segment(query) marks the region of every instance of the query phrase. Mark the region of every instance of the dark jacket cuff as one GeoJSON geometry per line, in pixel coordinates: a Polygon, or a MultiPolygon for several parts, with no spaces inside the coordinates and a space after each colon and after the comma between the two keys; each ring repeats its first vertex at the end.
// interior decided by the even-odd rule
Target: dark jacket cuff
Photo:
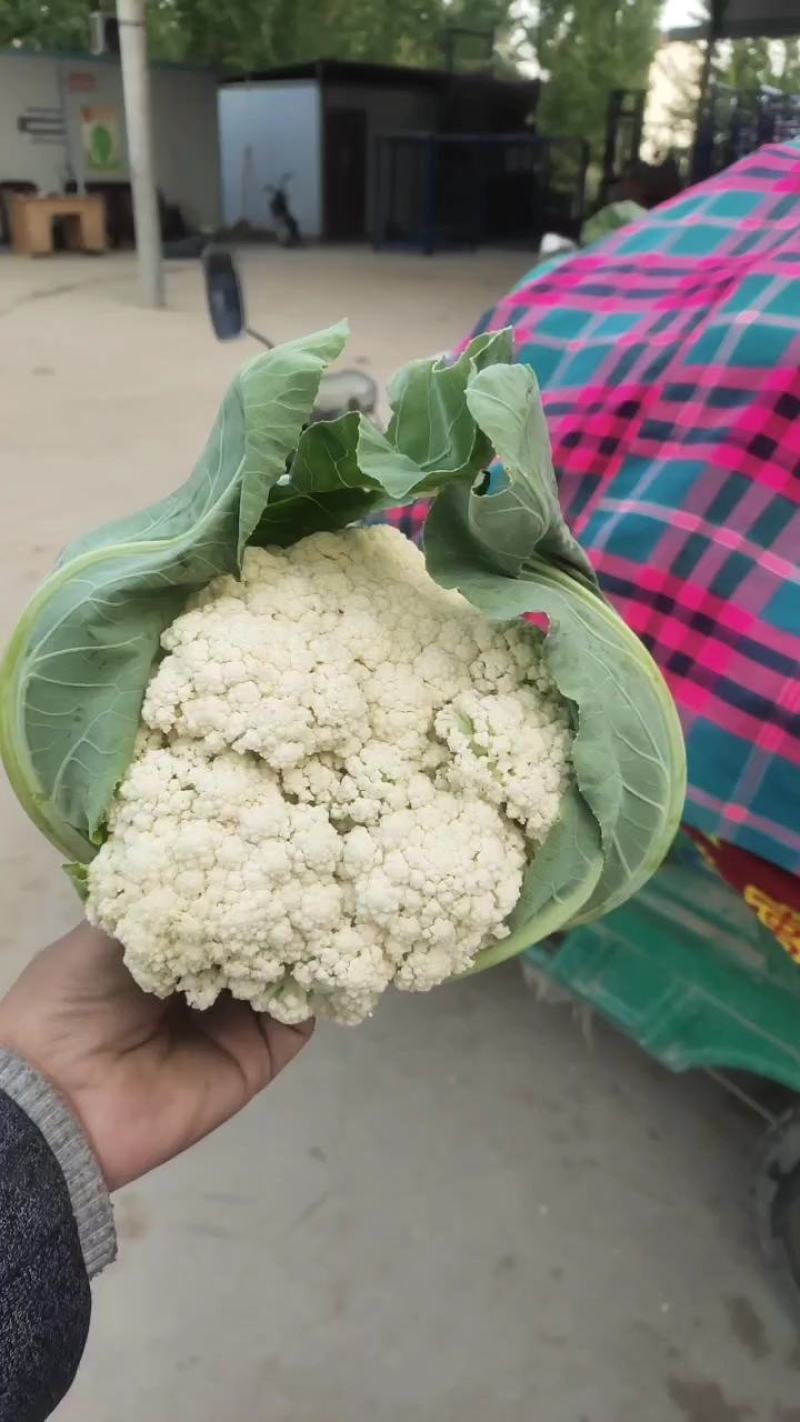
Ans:
{"type": "Polygon", "coordinates": [[[64,1177],[77,1227],[84,1264],[89,1278],[93,1278],[116,1257],[117,1247],[112,1205],[100,1168],[86,1140],[82,1128],[50,1083],[25,1062],[0,1048],[0,1090],[22,1110],[39,1130],[56,1159],[64,1177]]]}

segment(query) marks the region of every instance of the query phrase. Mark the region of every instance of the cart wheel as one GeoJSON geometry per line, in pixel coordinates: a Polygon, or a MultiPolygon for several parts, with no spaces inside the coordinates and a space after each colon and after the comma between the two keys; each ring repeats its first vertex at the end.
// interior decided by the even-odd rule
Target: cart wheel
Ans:
{"type": "Polygon", "coordinates": [[[777,1276],[784,1295],[796,1318],[800,1321],[800,1106],[796,1106],[779,1119],[768,1131],[764,1142],[754,1190],[754,1204],[761,1247],[770,1266],[777,1276]]]}

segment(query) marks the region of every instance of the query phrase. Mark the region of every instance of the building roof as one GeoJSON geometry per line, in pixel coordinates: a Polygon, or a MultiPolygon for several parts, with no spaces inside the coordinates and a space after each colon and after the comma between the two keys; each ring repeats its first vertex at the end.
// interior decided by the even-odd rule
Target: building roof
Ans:
{"type": "MultiPolygon", "coordinates": [[[[90,64],[120,66],[120,56],[116,54],[107,54],[97,55],[89,52],[68,50],[37,49],[20,44],[8,46],[0,46],[0,60],[7,59],[41,60],[56,61],[66,64],[79,64],[83,66],[90,64]]],[[[177,70],[187,70],[217,75],[218,69],[214,66],[192,61],[178,61],[154,59],[149,57],[149,68],[177,70]]]]}
{"type": "MultiPolygon", "coordinates": [[[[713,38],[718,39],[730,39],[764,37],[771,38],[782,38],[800,36],[800,7],[797,0],[713,0],[710,7],[712,14],[713,38]]],[[[696,41],[707,37],[709,32],[708,23],[701,23],[670,29],[667,37],[671,40],[683,40],[696,41]]]]}
{"type": "Polygon", "coordinates": [[[452,72],[441,69],[429,69],[333,59],[318,60],[282,66],[224,77],[224,84],[254,83],[267,83],[291,80],[313,80],[330,85],[343,84],[371,85],[377,87],[412,87],[442,89],[454,82],[484,86],[499,86],[506,89],[534,92],[538,91],[539,81],[535,79],[501,79],[489,74],[478,72],[452,72]]]}

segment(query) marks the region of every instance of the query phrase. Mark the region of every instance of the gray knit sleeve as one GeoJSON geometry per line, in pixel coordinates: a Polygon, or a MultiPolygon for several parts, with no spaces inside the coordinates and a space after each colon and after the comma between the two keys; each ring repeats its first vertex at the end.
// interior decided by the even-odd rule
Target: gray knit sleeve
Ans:
{"type": "Polygon", "coordinates": [[[85,1268],[90,1279],[100,1273],[116,1256],[116,1238],[111,1201],[99,1166],[76,1119],[55,1090],[42,1076],[25,1062],[8,1052],[0,1050],[0,1090],[23,1111],[40,1132],[57,1161],[65,1181],[77,1227],[85,1268]]]}

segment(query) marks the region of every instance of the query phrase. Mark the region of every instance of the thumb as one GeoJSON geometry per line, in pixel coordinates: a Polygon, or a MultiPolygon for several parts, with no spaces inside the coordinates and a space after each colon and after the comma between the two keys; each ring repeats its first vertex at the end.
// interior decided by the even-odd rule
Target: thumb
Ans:
{"type": "Polygon", "coordinates": [[[313,1018],[296,1025],[288,1025],[277,1022],[266,1014],[257,1014],[259,1027],[268,1049],[271,1063],[271,1080],[294,1059],[313,1034],[315,1023],[313,1018]]]}

